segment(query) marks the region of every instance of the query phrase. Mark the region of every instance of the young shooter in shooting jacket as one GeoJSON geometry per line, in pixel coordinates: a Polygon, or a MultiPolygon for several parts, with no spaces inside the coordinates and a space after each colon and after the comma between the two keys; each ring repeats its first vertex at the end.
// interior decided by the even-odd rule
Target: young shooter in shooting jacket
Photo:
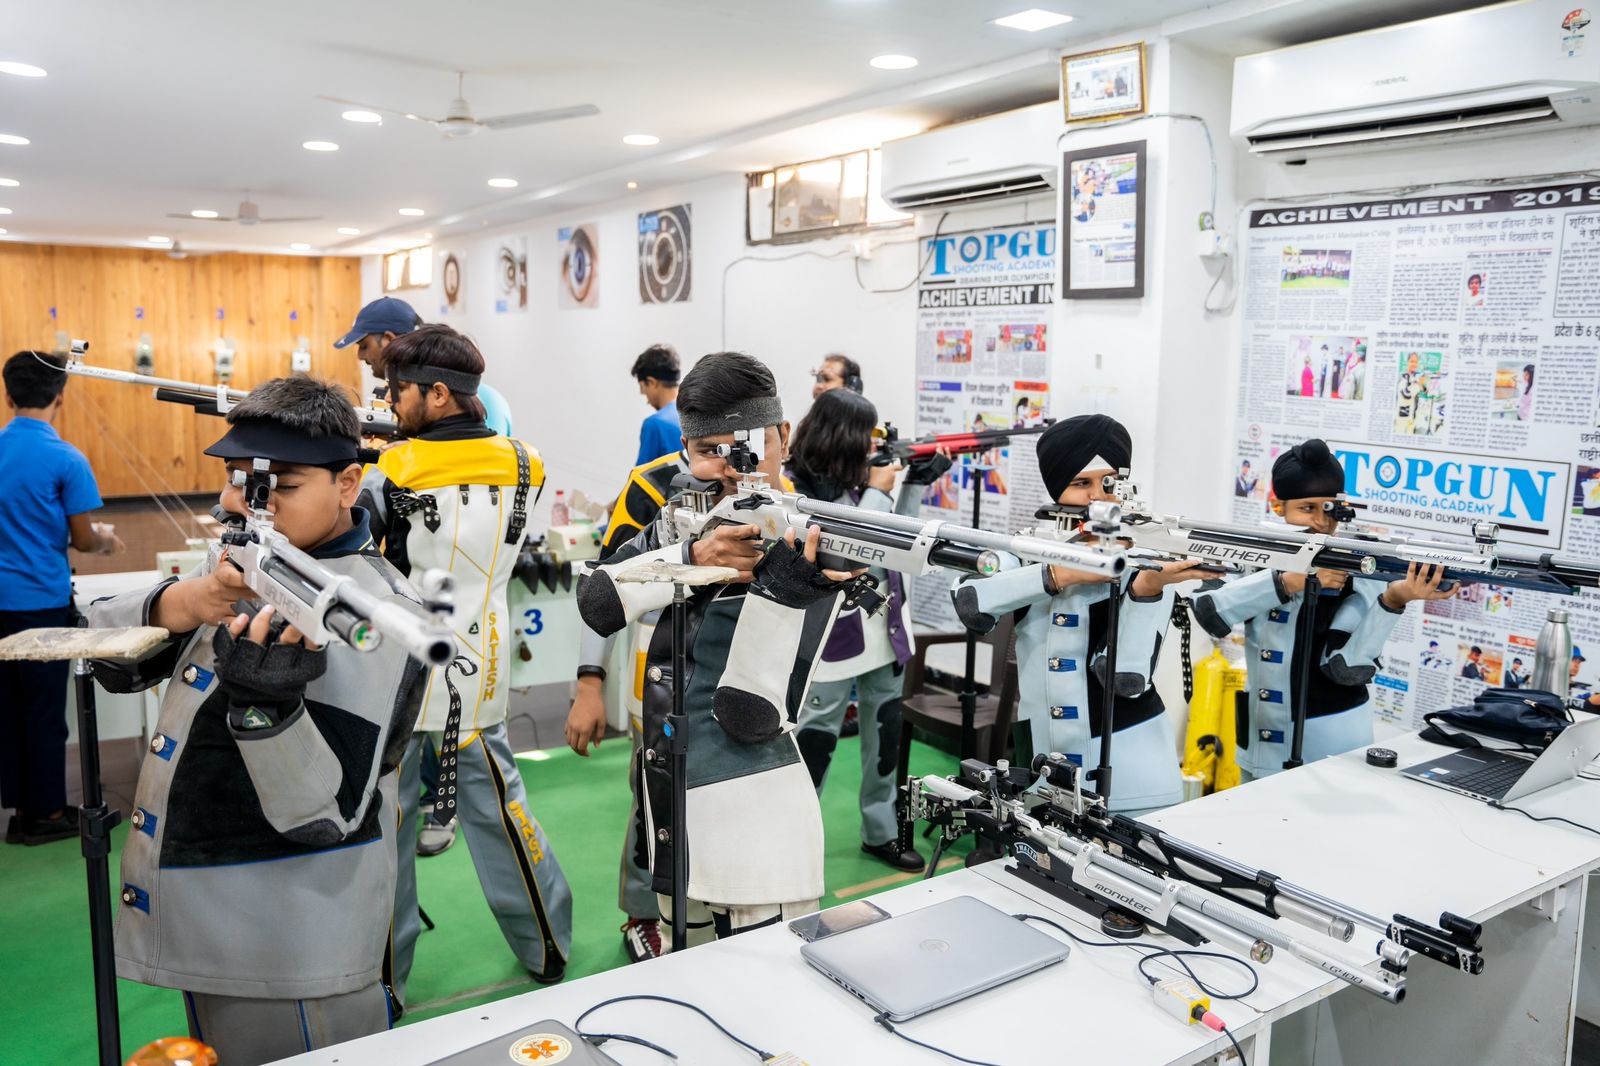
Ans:
{"type": "MultiPolygon", "coordinates": [[[[1308,762],[1372,743],[1373,729],[1368,687],[1379,665],[1378,657],[1406,605],[1412,601],[1448,598],[1454,590],[1440,588],[1444,569],[1411,564],[1406,578],[1390,581],[1327,570],[1316,570],[1317,601],[1309,644],[1301,636],[1308,575],[1262,570],[1195,594],[1190,601],[1195,617],[1216,640],[1226,638],[1235,624],[1245,624],[1248,683],[1237,729],[1237,760],[1244,781],[1282,770],[1292,748],[1293,711],[1299,677],[1309,676],[1303,757],[1308,762]],[[1314,655],[1308,674],[1302,675],[1303,655],[1314,655]]],[[[1346,473],[1323,441],[1313,438],[1279,455],[1272,468],[1273,509],[1288,525],[1331,534],[1337,526],[1346,473]]]]}
{"type": "MultiPolygon", "coordinates": [[[[440,823],[460,814],[479,880],[506,942],[537,982],[560,981],[571,942],[571,891],[542,829],[531,814],[505,725],[512,643],[507,588],[522,542],[527,515],[544,480],[538,453],[521,441],[495,434],[484,422],[484,409],[475,396],[485,361],[471,341],[446,325],[427,325],[393,339],[385,350],[384,367],[396,419],[410,439],[384,451],[361,490],[387,558],[407,575],[431,568],[447,569],[455,578],[455,629],[460,658],[432,676],[403,764],[400,786],[401,840],[415,841],[422,745],[434,745],[440,757],[440,823]]],[[[413,847],[401,854],[395,905],[394,988],[402,1004],[419,928],[413,847]]]]}
{"type": "MultiPolygon", "coordinates": [[[[901,724],[900,700],[904,669],[914,650],[907,584],[900,574],[874,567],[869,571],[888,600],[875,615],[859,607],[841,611],[832,627],[797,727],[796,740],[818,790],[823,787],[854,686],[860,717],[862,851],[900,870],[922,871],[923,858],[913,849],[900,850],[895,810],[897,756],[901,724]]],[[[858,393],[842,388],[823,392],[797,427],[790,466],[796,491],[807,497],[880,511],[916,515],[923,489],[952,465],[948,455],[939,453],[914,463],[896,500],[892,495],[901,464],[868,465],[878,415],[873,404],[858,393]]]]}
{"type": "MultiPolygon", "coordinates": [[[[151,745],[143,760],[121,863],[120,913],[116,933],[117,970],[120,977],[184,991],[191,1034],[213,1046],[230,1066],[251,1066],[387,1029],[389,1002],[381,980],[395,870],[395,770],[416,716],[426,671],[394,640],[362,653],[343,643],[310,647],[292,625],[276,632],[273,607],[257,605],[238,568],[224,556],[189,576],[96,602],[88,615],[94,628],[149,624],[169,630],[172,638],[138,664],[95,663],[95,677],[111,691],[136,691],[170,678],[151,745]]],[[[264,382],[228,414],[229,431],[205,453],[225,459],[230,475],[266,458],[277,481],[266,501],[279,533],[330,569],[385,599],[414,599],[404,579],[376,552],[357,498],[361,477],[357,454],[359,425],[350,403],[337,388],[305,377],[264,382]]],[[[222,510],[247,515],[245,490],[231,484],[221,494],[222,510]]]]}
{"type": "MultiPolygon", "coordinates": [[[[651,644],[644,705],[646,759],[643,774],[656,891],[665,897],[671,891],[672,847],[689,845],[688,922],[692,940],[704,940],[709,927],[722,937],[815,909],[823,887],[821,818],[817,797],[788,727],[788,716],[798,711],[846,575],[817,569],[814,533],[803,549],[782,541],[763,550],[757,525],[723,525],[690,543],[672,543],[657,521],[585,578],[578,597],[583,621],[600,635],[614,634],[639,613],[638,591],[652,587],[613,581],[628,569],[657,560],[734,568],[738,581],[694,588],[688,604],[684,709],[687,719],[687,842],[659,838],[656,831],[671,826],[670,758],[662,727],[672,705],[672,606],[664,610],[651,644]]],[[[737,352],[704,356],[683,379],[677,402],[692,475],[729,493],[736,489],[739,473],[717,449],[735,443],[735,432],[751,432],[760,472],[777,485],[789,438],[773,376],[761,362],[737,352]]],[[[663,918],[670,919],[670,899],[662,899],[663,918]]]]}
{"type": "MultiPolygon", "coordinates": [[[[988,633],[1002,613],[1021,609],[1016,630],[1021,722],[1030,730],[1033,753],[1059,752],[1079,766],[1094,767],[1098,756],[1110,587],[1104,580],[1059,567],[1031,564],[985,578],[962,580],[952,592],[957,612],[968,629],[988,633]]],[[[1174,734],[1151,680],[1162,637],[1171,613],[1174,584],[1207,575],[1199,561],[1168,562],[1153,570],[1128,570],[1115,592],[1121,598],[1115,683],[1114,778],[1110,808],[1132,816],[1181,801],[1182,791],[1174,734]]],[[[1130,466],[1132,442],[1127,430],[1108,415],[1076,416],[1053,425],[1040,437],[1036,455],[1046,489],[1058,504],[1076,508],[1114,499],[1105,481],[1130,466]]]]}

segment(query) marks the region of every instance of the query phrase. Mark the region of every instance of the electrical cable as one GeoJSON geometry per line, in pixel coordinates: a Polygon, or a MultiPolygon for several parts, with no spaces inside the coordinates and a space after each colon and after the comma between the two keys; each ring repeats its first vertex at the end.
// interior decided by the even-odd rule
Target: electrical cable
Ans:
{"type": "Polygon", "coordinates": [[[1051,919],[1032,914],[1016,913],[1011,916],[1021,921],[1036,921],[1054,928],[1075,942],[1087,947],[1117,947],[1143,952],[1137,970],[1148,980],[1152,980],[1143,965],[1151,959],[1169,957],[1184,971],[1199,989],[1213,998],[1221,1000],[1241,1000],[1255,992],[1259,987],[1259,973],[1250,962],[1224,953],[1194,949],[1167,949],[1133,941],[1094,941],[1081,936],[1051,919]],[[1224,992],[1203,981],[1185,961],[1185,958],[1211,958],[1234,964],[1244,968],[1250,976],[1250,985],[1242,991],[1231,993],[1224,992]]]}
{"type": "Polygon", "coordinates": [[[978,1060],[964,1057],[953,1052],[918,1040],[895,1028],[888,1018],[887,1011],[874,1017],[873,1021],[890,1033],[912,1044],[947,1057],[955,1061],[973,1066],[999,1066],[999,1064],[990,1063],[984,1060],[978,1060]]]}
{"type": "Polygon", "coordinates": [[[573,1024],[573,1028],[581,1037],[595,1046],[607,1040],[620,1040],[648,1047],[675,1060],[677,1056],[671,1052],[642,1038],[627,1034],[613,1033],[584,1033],[581,1028],[583,1021],[596,1011],[614,1004],[629,1001],[654,1001],[681,1007],[694,1011],[730,1040],[756,1055],[761,1062],[766,1063],[775,1057],[773,1053],[765,1051],[755,1045],[736,1036],[703,1009],[691,1003],[670,997],[650,994],[629,994],[608,999],[592,1006],[581,1013],[573,1024]]]}
{"type": "Polygon", "coordinates": [[[941,215],[929,240],[929,245],[914,277],[904,285],[896,287],[876,289],[867,287],[861,278],[860,269],[861,258],[857,256],[854,261],[855,280],[859,288],[870,294],[892,294],[906,291],[920,281],[930,262],[935,249],[935,244],[942,234],[942,228],[949,216],[949,211],[945,211],[941,215]]]}
{"type": "Polygon", "coordinates": [[[806,257],[811,257],[827,260],[853,254],[853,250],[847,247],[831,253],[824,253],[808,250],[777,256],[761,256],[745,255],[732,260],[723,268],[721,289],[720,346],[726,349],[727,317],[727,285],[729,273],[734,266],[746,261],[767,262],[781,262],[806,257]]]}
{"type": "Polygon", "coordinates": [[[1537,816],[1521,808],[1503,804],[1495,800],[1489,800],[1488,805],[1494,809],[1518,813],[1536,822],[1561,822],[1600,836],[1600,829],[1559,816],[1537,816]]]}

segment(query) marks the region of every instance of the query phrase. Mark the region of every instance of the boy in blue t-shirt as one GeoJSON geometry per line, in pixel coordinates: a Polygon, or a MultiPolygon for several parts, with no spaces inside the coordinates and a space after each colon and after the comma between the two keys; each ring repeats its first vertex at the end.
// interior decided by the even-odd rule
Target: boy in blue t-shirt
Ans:
{"type": "MultiPolygon", "coordinates": [[[[81,551],[109,554],[124,548],[109,526],[91,522],[89,513],[102,505],[93,473],[82,452],[59,437],[53,425],[60,412],[66,377],[61,359],[24,350],[9,358],[3,369],[4,391],[12,419],[0,432],[0,586],[0,638],[37,627],[59,627],[71,624],[71,574],[66,550],[69,545],[81,551]]],[[[0,806],[16,810],[7,830],[6,843],[40,844],[77,835],[76,812],[66,806],[65,770],[67,661],[55,662],[0,662],[0,691],[8,695],[0,706],[0,806]]]]}
{"type": "Polygon", "coordinates": [[[676,403],[680,370],[679,359],[674,347],[664,344],[654,344],[638,356],[631,369],[641,394],[655,411],[641,424],[639,449],[634,466],[639,466],[665,455],[676,453],[681,447],[682,439],[676,403]]]}

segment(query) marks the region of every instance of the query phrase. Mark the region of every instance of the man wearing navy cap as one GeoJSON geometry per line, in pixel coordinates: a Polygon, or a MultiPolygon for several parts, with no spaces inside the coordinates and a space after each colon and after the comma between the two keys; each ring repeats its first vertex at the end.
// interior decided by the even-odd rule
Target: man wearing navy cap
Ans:
{"type": "MultiPolygon", "coordinates": [[[[360,310],[350,330],[334,343],[335,348],[342,349],[354,344],[359,357],[380,383],[386,378],[386,348],[396,337],[408,334],[425,324],[409,302],[393,297],[382,297],[367,304],[360,310]]],[[[437,760],[430,749],[424,756],[421,768],[421,783],[425,792],[421,809],[429,813],[423,822],[416,846],[417,852],[425,857],[440,854],[455,842],[456,823],[441,824],[432,815],[437,797],[437,760]]],[[[508,404],[502,395],[480,380],[475,396],[484,405],[486,425],[498,435],[509,438],[513,433],[508,404]]]]}
{"type": "MultiPolygon", "coordinates": [[[[350,330],[333,344],[335,348],[343,349],[353,344],[357,346],[357,355],[379,381],[383,381],[385,376],[384,349],[398,336],[410,333],[424,322],[409,302],[393,297],[382,297],[367,304],[359,312],[350,330]]],[[[476,396],[486,408],[486,424],[498,434],[509,437],[513,433],[509,407],[503,395],[485,383],[480,382],[476,396]]]]}

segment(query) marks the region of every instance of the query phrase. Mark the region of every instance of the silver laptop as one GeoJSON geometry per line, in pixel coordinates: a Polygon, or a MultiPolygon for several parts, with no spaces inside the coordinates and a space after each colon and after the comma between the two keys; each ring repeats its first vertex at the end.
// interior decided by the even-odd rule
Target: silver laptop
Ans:
{"type": "Polygon", "coordinates": [[[561,1023],[546,1019],[434,1061],[430,1066],[503,1066],[507,1063],[565,1063],[569,1066],[616,1066],[616,1060],[596,1049],[580,1038],[576,1032],[561,1023]]]}
{"type": "Polygon", "coordinates": [[[971,896],[963,896],[801,946],[801,953],[808,963],[873,1009],[898,1023],[956,1002],[1066,959],[1071,946],[971,896]]]}
{"type": "Polygon", "coordinates": [[[1554,785],[1574,778],[1600,754],[1600,717],[1586,716],[1564,729],[1537,758],[1488,748],[1467,749],[1401,770],[1404,776],[1481,800],[1503,803],[1514,801],[1554,785]]]}

